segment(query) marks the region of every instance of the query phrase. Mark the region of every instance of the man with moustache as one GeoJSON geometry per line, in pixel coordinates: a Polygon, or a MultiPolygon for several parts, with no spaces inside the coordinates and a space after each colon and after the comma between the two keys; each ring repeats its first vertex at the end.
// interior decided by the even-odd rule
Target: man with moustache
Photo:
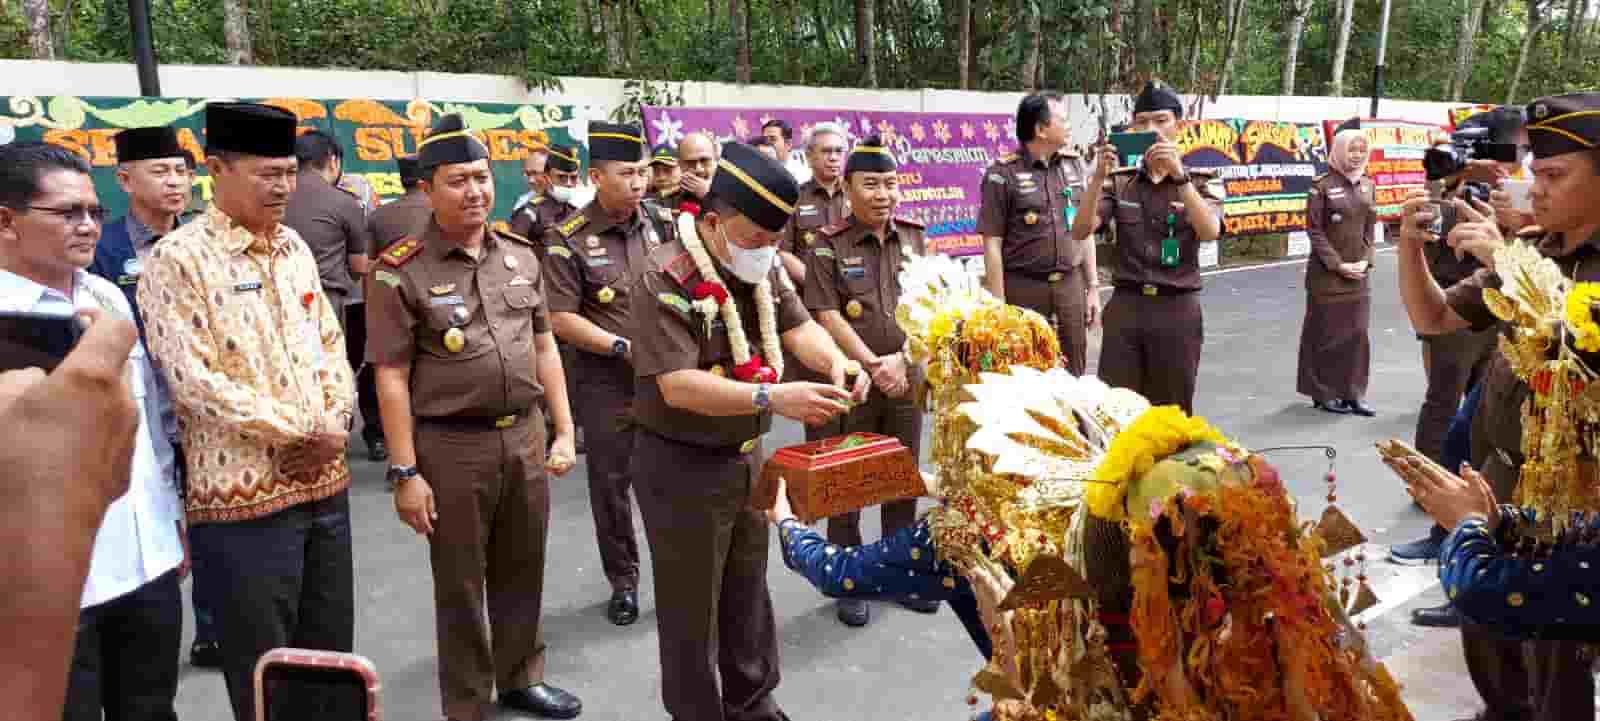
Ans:
{"type": "Polygon", "coordinates": [[[677,148],[678,165],[682,172],[682,177],[680,183],[683,194],[679,199],[698,202],[704,199],[709,192],[712,180],[717,170],[718,152],[714,140],[704,133],[696,132],[687,135],[681,140],[677,148]]]}

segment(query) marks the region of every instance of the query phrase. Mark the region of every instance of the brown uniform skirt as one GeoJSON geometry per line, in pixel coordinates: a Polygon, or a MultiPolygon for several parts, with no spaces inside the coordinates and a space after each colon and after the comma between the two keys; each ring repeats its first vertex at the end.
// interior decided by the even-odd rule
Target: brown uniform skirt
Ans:
{"type": "Polygon", "coordinates": [[[1370,365],[1370,293],[1365,291],[1359,294],[1335,298],[1308,298],[1299,351],[1297,391],[1315,401],[1360,400],[1364,398],[1368,384],[1370,365]]]}

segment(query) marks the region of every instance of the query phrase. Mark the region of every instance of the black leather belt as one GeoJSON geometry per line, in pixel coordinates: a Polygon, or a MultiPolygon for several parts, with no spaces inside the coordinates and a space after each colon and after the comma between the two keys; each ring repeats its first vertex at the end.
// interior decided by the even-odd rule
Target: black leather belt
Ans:
{"type": "Polygon", "coordinates": [[[1170,286],[1155,284],[1116,283],[1114,287],[1118,290],[1124,290],[1147,297],[1166,296],[1164,297],[1187,295],[1198,291],[1198,289],[1179,288],[1170,286]]]}
{"type": "Polygon", "coordinates": [[[1077,272],[1077,268],[1073,268],[1065,271],[1054,271],[1042,272],[1018,270],[1006,270],[1005,273],[1017,275],[1040,282],[1051,283],[1057,283],[1068,277],[1068,275],[1077,272]]]}
{"type": "Polygon", "coordinates": [[[474,416],[466,415],[444,416],[420,416],[416,419],[418,423],[460,430],[473,430],[484,431],[501,430],[513,427],[525,420],[529,414],[525,411],[501,416],[474,416]]]}
{"type": "Polygon", "coordinates": [[[705,446],[686,442],[663,435],[645,427],[638,426],[639,430],[667,442],[688,447],[709,455],[723,456],[733,458],[748,455],[756,450],[760,443],[761,435],[734,445],[724,446],[705,446]]]}

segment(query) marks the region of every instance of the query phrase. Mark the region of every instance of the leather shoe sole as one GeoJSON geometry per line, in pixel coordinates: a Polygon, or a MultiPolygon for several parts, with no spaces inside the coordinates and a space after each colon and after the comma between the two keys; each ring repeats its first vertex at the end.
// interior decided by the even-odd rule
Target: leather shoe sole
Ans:
{"type": "Polygon", "coordinates": [[[1329,401],[1331,402],[1315,401],[1313,407],[1319,410],[1330,413],[1344,415],[1349,413],[1340,401],[1329,401]]]}
{"type": "Polygon", "coordinates": [[[571,693],[547,684],[540,684],[500,694],[500,706],[550,719],[576,719],[581,713],[582,707],[581,701],[571,693]]]}
{"type": "Polygon", "coordinates": [[[866,601],[850,599],[837,601],[837,616],[841,623],[851,627],[864,627],[870,622],[870,610],[866,601]]]}
{"type": "Polygon", "coordinates": [[[1361,401],[1351,400],[1343,401],[1343,406],[1346,412],[1359,416],[1366,417],[1375,417],[1376,411],[1372,408],[1361,401]]]}
{"type": "Polygon", "coordinates": [[[639,616],[639,610],[636,591],[629,590],[615,592],[608,605],[607,618],[613,624],[619,626],[626,626],[635,623],[639,616]]]}
{"type": "Polygon", "coordinates": [[[927,599],[908,599],[900,602],[901,606],[918,613],[927,614],[937,613],[943,602],[927,599]]]}
{"type": "Polygon", "coordinates": [[[1412,623],[1418,626],[1434,628],[1450,628],[1459,627],[1461,623],[1460,613],[1452,606],[1446,605],[1438,607],[1418,609],[1412,612],[1412,623]]]}

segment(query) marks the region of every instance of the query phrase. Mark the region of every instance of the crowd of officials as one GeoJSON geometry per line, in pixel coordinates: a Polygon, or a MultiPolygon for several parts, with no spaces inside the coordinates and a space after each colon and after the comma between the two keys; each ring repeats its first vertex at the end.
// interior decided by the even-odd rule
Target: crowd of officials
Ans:
{"type": "MultiPolygon", "coordinates": [[[[803,167],[793,167],[794,130],[775,119],[751,142],[719,145],[702,134],[650,150],[637,126],[592,122],[584,149],[555,143],[525,160],[529,190],[504,222],[491,217],[497,195],[487,149],[457,115],[442,117],[398,168],[406,194],[385,205],[344,167],[340,143],[276,107],[216,102],[205,107],[205,158],[190,157],[171,128],[129,128],[115,138],[128,215],[108,221],[83,158],[43,142],[0,146],[0,310],[82,316],[95,323],[57,372],[0,375],[0,420],[23,440],[0,454],[23,486],[4,534],[46,523],[60,537],[53,562],[24,551],[5,561],[18,585],[0,607],[22,645],[50,660],[12,676],[31,717],[81,719],[174,719],[182,620],[180,580],[193,574],[194,666],[220,667],[236,719],[253,719],[255,661],[276,647],[352,651],[355,619],[347,449],[359,419],[368,457],[386,463],[398,518],[427,539],[434,582],[442,712],[448,720],[479,721],[497,705],[547,718],[576,718],[583,703],[545,678],[541,612],[552,477],[569,473],[583,451],[612,624],[637,622],[641,558],[632,508],[637,501],[651,551],[665,710],[678,721],[778,721],[779,650],[766,576],[771,522],[746,502],[774,414],[806,423],[810,440],[858,430],[889,434],[918,450],[924,413],[915,401],[922,379],[894,317],[901,260],[925,252],[923,225],[896,215],[899,178],[894,149],[826,123],[809,129],[803,167]],[[190,214],[191,178],[203,161],[215,198],[190,214]]],[[[1397,461],[1393,467],[1440,525],[1429,539],[1392,550],[1401,563],[1443,558],[1457,603],[1419,613],[1419,623],[1460,623],[1469,667],[1492,720],[1593,718],[1593,681],[1581,645],[1558,630],[1526,643],[1503,629],[1539,615],[1580,624],[1588,575],[1545,574],[1496,545],[1517,465],[1521,386],[1492,352],[1495,320],[1484,308],[1496,244],[1520,233],[1586,280],[1600,213],[1582,191],[1600,169],[1600,96],[1580,93],[1470,119],[1522,149],[1527,162],[1471,164],[1472,177],[1490,183],[1532,173],[1534,212],[1518,211],[1497,191],[1490,204],[1456,202],[1463,220],[1443,239],[1427,233],[1425,199],[1408,202],[1398,244],[1402,296],[1423,343],[1429,386],[1416,443],[1429,458],[1470,461],[1459,476],[1397,461]],[[1470,448],[1447,457],[1447,429],[1471,436],[1470,448]]],[[[1099,376],[1192,412],[1203,335],[1199,250],[1221,233],[1221,191],[1208,171],[1184,166],[1175,139],[1185,110],[1176,91],[1152,81],[1134,99],[1132,129],[1157,135],[1141,160],[1125,166],[1109,146],[1086,159],[1073,150],[1066,104],[1057,94],[1028,95],[1017,109],[1018,149],[984,171],[980,216],[987,288],[1055,323],[1070,370],[1085,373],[1088,328],[1105,324],[1099,376]],[[1114,225],[1105,309],[1095,238],[1114,225]]],[[[1328,172],[1313,183],[1299,390],[1328,413],[1373,415],[1365,400],[1375,200],[1360,129],[1345,127],[1332,139],[1328,172]]],[[[829,519],[825,550],[862,545],[858,513],[829,519]]],[[[914,533],[914,500],[882,506],[883,535],[914,533]]],[[[849,626],[869,624],[871,594],[842,593],[836,613],[849,626]]],[[[874,596],[934,614],[941,595],[882,593],[874,596]]],[[[1565,550],[1587,565],[1589,545],[1565,550]]]]}

